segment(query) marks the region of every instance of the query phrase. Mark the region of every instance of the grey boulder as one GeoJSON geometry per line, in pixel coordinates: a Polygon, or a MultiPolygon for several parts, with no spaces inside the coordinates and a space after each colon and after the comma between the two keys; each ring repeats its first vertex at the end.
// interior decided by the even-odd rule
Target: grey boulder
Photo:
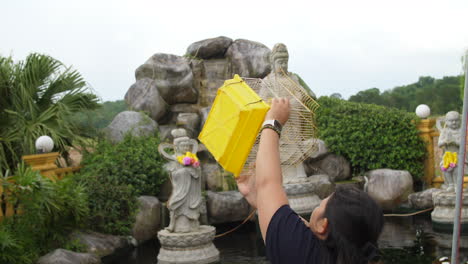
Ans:
{"type": "Polygon", "coordinates": [[[331,153],[327,153],[329,154],[319,156],[321,158],[313,159],[309,159],[304,162],[306,174],[309,175],[321,174],[325,174],[329,176],[331,182],[342,181],[351,178],[351,170],[350,163],[344,157],[331,153]]]}
{"type": "Polygon", "coordinates": [[[226,57],[229,58],[232,64],[232,74],[238,74],[243,77],[260,78],[266,77],[271,70],[271,67],[269,57],[271,52],[269,48],[261,43],[243,39],[237,39],[231,44],[226,53],[226,57]]]}
{"type": "Polygon", "coordinates": [[[78,253],[71,251],[63,249],[57,249],[52,252],[48,253],[47,255],[43,256],[38,260],[37,264],[101,264],[101,259],[95,255],[87,253],[78,253]]]}
{"type": "Polygon", "coordinates": [[[311,154],[309,158],[316,159],[318,159],[322,157],[328,153],[328,150],[324,141],[320,139],[315,139],[316,145],[317,143],[317,147],[316,151],[311,154]]]}
{"type": "Polygon", "coordinates": [[[199,125],[200,127],[200,116],[196,113],[179,113],[177,117],[177,119],[176,124],[180,127],[186,129],[190,138],[197,138],[200,130],[199,125]]]}
{"type": "Polygon", "coordinates": [[[123,140],[125,135],[129,133],[136,137],[143,136],[149,136],[154,135],[158,128],[158,124],[153,120],[144,114],[145,113],[130,111],[125,111],[118,114],[113,120],[109,126],[104,129],[107,138],[112,142],[117,143],[123,140]]]}
{"type": "Polygon", "coordinates": [[[306,183],[311,185],[310,190],[310,192],[316,194],[321,199],[323,199],[327,197],[334,192],[335,188],[335,185],[330,180],[328,175],[322,175],[315,175],[308,177],[308,182],[306,183]]]}
{"type": "Polygon", "coordinates": [[[213,38],[198,41],[194,43],[189,46],[186,53],[191,56],[202,59],[219,58],[223,57],[225,53],[229,46],[233,43],[232,39],[222,36],[213,38]]]}
{"type": "Polygon", "coordinates": [[[121,250],[124,250],[132,246],[129,240],[124,237],[102,234],[95,232],[74,232],[71,236],[71,240],[76,240],[82,244],[86,247],[86,252],[94,254],[101,257],[109,256],[118,252],[121,250]]]}
{"type": "Polygon", "coordinates": [[[161,215],[161,205],[159,201],[156,197],[150,196],[138,196],[139,208],[135,222],[132,229],[132,236],[136,239],[139,244],[148,240],[155,238],[158,230],[160,229],[161,215]]]}
{"type": "Polygon", "coordinates": [[[218,166],[218,163],[207,162],[201,164],[202,174],[202,178],[203,176],[205,183],[206,181],[206,188],[209,190],[214,191],[218,191],[223,189],[223,178],[221,168],[219,164],[218,166]]]}
{"type": "Polygon", "coordinates": [[[244,220],[248,216],[251,211],[251,209],[248,203],[238,191],[233,191],[217,192],[207,191],[207,203],[208,219],[211,224],[231,222],[244,220]]]}
{"type": "Polygon", "coordinates": [[[125,100],[131,109],[139,111],[144,111],[148,112],[151,118],[157,121],[167,113],[168,105],[165,100],[161,97],[158,89],[155,84],[154,80],[147,78],[143,78],[138,80],[130,87],[125,96],[125,100]]]}
{"type": "Polygon", "coordinates": [[[407,171],[386,169],[378,169],[367,172],[368,181],[365,188],[370,196],[385,210],[389,211],[394,209],[408,200],[408,195],[413,192],[413,182],[411,174],[407,171]]]}
{"type": "Polygon", "coordinates": [[[158,89],[161,96],[168,104],[185,103],[196,103],[198,98],[198,91],[194,88],[193,79],[193,74],[188,61],[184,57],[168,54],[158,53],[154,55],[136,70],[136,80],[147,78],[152,79],[158,89]]]}
{"type": "Polygon", "coordinates": [[[443,191],[440,189],[435,188],[431,188],[421,192],[413,193],[408,196],[408,201],[412,208],[419,209],[425,209],[430,208],[434,206],[433,199],[433,195],[443,191]]]}

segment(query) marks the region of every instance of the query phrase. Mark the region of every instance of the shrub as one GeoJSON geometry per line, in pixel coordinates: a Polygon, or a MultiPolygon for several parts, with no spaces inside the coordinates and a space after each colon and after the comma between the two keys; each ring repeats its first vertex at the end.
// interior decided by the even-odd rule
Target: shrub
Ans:
{"type": "Polygon", "coordinates": [[[80,173],[80,181],[85,185],[89,196],[89,205],[91,212],[91,228],[97,231],[116,234],[129,234],[134,218],[137,206],[137,196],[144,195],[158,195],[161,184],[167,179],[167,174],[164,168],[165,161],[157,149],[160,142],[159,137],[134,137],[128,134],[123,141],[114,145],[106,140],[101,140],[93,153],[86,153],[82,162],[83,168],[80,173]]]}
{"type": "Polygon", "coordinates": [[[404,170],[408,170],[415,179],[419,179],[423,173],[423,161],[426,153],[424,143],[418,135],[418,131],[415,125],[416,115],[397,109],[368,104],[350,102],[334,98],[320,97],[318,101],[320,106],[317,112],[317,121],[319,137],[325,141],[330,151],[343,156],[349,160],[352,166],[353,175],[357,175],[372,169],[385,168],[404,170]]]}
{"type": "Polygon", "coordinates": [[[68,234],[74,229],[82,226],[88,214],[87,199],[82,185],[76,185],[73,176],[69,176],[55,183],[20,163],[15,176],[1,175],[0,181],[4,191],[1,201],[3,211],[6,203],[13,204],[19,213],[3,220],[0,224],[0,263],[34,263],[41,256],[56,248],[65,246],[68,242],[68,234]]]}

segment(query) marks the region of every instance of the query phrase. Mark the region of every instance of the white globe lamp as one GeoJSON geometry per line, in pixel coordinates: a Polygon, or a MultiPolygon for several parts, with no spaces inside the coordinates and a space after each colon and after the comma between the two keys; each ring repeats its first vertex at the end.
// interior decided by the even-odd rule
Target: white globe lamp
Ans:
{"type": "Polygon", "coordinates": [[[429,106],[425,105],[426,104],[422,104],[418,106],[417,107],[415,111],[417,116],[424,119],[430,116],[430,110],[429,106]]]}
{"type": "Polygon", "coordinates": [[[51,137],[47,136],[41,136],[36,140],[35,145],[36,149],[38,153],[46,153],[51,152],[54,146],[54,143],[51,137]]]}

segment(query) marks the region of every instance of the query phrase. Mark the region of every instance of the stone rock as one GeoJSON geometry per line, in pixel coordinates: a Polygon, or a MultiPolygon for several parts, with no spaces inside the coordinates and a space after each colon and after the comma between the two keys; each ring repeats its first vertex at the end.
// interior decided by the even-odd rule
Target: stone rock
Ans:
{"type": "Polygon", "coordinates": [[[344,157],[332,153],[328,153],[328,154],[318,159],[309,159],[304,162],[305,166],[306,174],[308,175],[321,174],[325,174],[329,176],[332,182],[338,181],[342,181],[351,178],[351,172],[350,163],[344,157]]]}
{"type": "Polygon", "coordinates": [[[242,39],[237,39],[231,44],[226,53],[226,57],[229,58],[232,64],[232,74],[238,74],[242,77],[263,78],[268,75],[271,70],[270,60],[269,57],[271,52],[268,47],[260,43],[248,40],[242,39]]]}
{"type": "Polygon", "coordinates": [[[315,139],[317,146],[317,150],[308,158],[315,159],[319,159],[325,155],[328,154],[328,150],[324,141],[320,139],[315,139]]]}
{"type": "Polygon", "coordinates": [[[206,186],[207,190],[214,191],[218,191],[223,189],[223,184],[222,173],[220,165],[217,163],[201,163],[202,175],[206,183],[206,186]]]}
{"type": "MultiPolygon", "coordinates": [[[[160,190],[157,197],[159,201],[163,202],[167,202],[172,192],[172,185],[171,180],[167,179],[160,187],[160,190]]],[[[165,166],[165,168],[167,164],[169,168],[170,164],[172,163],[166,163],[165,166]]]]}
{"type": "Polygon", "coordinates": [[[327,197],[334,192],[335,188],[335,186],[330,180],[328,175],[324,175],[323,173],[322,175],[318,174],[320,175],[315,175],[308,177],[308,181],[309,189],[310,192],[316,194],[321,199],[323,199],[327,197]]]}
{"type": "Polygon", "coordinates": [[[440,189],[435,188],[431,188],[421,192],[413,193],[408,196],[408,199],[411,207],[417,209],[423,209],[430,208],[434,206],[433,201],[433,194],[443,191],[440,189]]]}
{"type": "Polygon", "coordinates": [[[189,46],[186,53],[191,56],[202,59],[220,58],[223,57],[226,51],[233,41],[232,39],[223,36],[219,36],[221,37],[207,39],[199,41],[194,43],[189,46]]]}
{"type": "Polygon", "coordinates": [[[78,253],[71,251],[63,249],[57,249],[52,252],[48,253],[47,255],[43,256],[38,260],[37,264],[101,264],[101,259],[95,255],[87,253],[78,253]]]}
{"type": "Polygon", "coordinates": [[[139,80],[145,78],[152,79],[158,89],[161,96],[168,104],[185,103],[196,103],[198,98],[198,91],[193,86],[193,75],[189,63],[185,58],[179,56],[168,54],[158,53],[154,55],[136,70],[136,79],[139,80]]]}
{"type": "Polygon", "coordinates": [[[132,135],[137,137],[142,136],[147,136],[154,135],[158,128],[158,124],[153,120],[144,114],[145,113],[130,111],[125,111],[118,114],[113,120],[109,126],[104,129],[107,138],[111,141],[115,143],[122,141],[127,133],[131,133],[132,135]]]}
{"type": "Polygon", "coordinates": [[[177,125],[175,124],[171,124],[167,125],[160,125],[159,128],[159,136],[162,142],[164,141],[171,142],[173,141],[173,137],[171,133],[172,130],[177,128],[177,125]]]}
{"type": "MultiPolygon", "coordinates": [[[[193,85],[196,90],[200,92],[203,84],[202,81],[204,77],[203,76],[205,75],[204,70],[204,61],[199,59],[189,59],[189,64],[191,68],[193,76],[194,82],[193,80],[193,85]]],[[[201,102],[199,97],[199,103],[201,102]]]]}
{"type": "Polygon", "coordinates": [[[227,79],[231,79],[233,76],[231,68],[231,62],[227,59],[224,58],[220,59],[212,59],[203,61],[203,66],[201,79],[196,81],[201,84],[199,92],[199,103],[202,107],[211,106],[217,93],[218,88],[222,86],[227,79]]]}
{"type": "Polygon", "coordinates": [[[353,177],[350,181],[340,182],[336,184],[339,184],[340,186],[353,187],[362,190],[364,190],[365,180],[364,176],[355,176],[357,177],[353,177]]]}
{"type": "Polygon", "coordinates": [[[210,105],[209,107],[205,107],[201,109],[200,108],[201,122],[200,126],[202,129],[206,121],[208,116],[211,109],[210,105]]]}
{"type": "Polygon", "coordinates": [[[160,228],[161,216],[161,205],[159,201],[156,197],[150,196],[138,196],[139,205],[139,209],[136,218],[135,222],[132,229],[132,236],[137,240],[139,244],[148,240],[155,238],[157,232],[160,228]]]}
{"type": "Polygon", "coordinates": [[[166,115],[157,122],[160,124],[174,124],[177,122],[177,118],[180,113],[194,113],[198,114],[199,112],[199,108],[197,105],[193,104],[175,104],[170,106],[168,111],[166,115]]]}
{"type": "Polygon", "coordinates": [[[187,135],[191,138],[196,138],[198,135],[200,131],[200,118],[198,114],[196,113],[179,113],[177,117],[177,119],[176,124],[180,127],[186,129],[187,133],[187,135]]]}
{"type": "Polygon", "coordinates": [[[130,242],[127,238],[118,236],[96,233],[98,232],[75,232],[71,234],[71,239],[77,241],[82,244],[86,247],[86,252],[94,254],[101,257],[109,256],[115,253],[128,248],[131,246],[130,242]]]}
{"type": "Polygon", "coordinates": [[[389,211],[394,209],[402,203],[407,201],[409,194],[413,192],[413,182],[411,174],[407,171],[386,169],[378,169],[367,172],[368,182],[365,188],[370,196],[385,210],[389,211]]]}
{"type": "Polygon", "coordinates": [[[148,78],[143,78],[138,80],[130,87],[125,96],[125,100],[131,109],[139,111],[144,111],[148,112],[151,118],[157,121],[166,114],[168,106],[166,102],[160,95],[160,93],[153,80],[148,78]]]}
{"type": "Polygon", "coordinates": [[[211,224],[231,222],[244,220],[251,213],[251,209],[248,203],[238,191],[231,191],[217,192],[207,191],[207,206],[209,221],[211,224]]]}

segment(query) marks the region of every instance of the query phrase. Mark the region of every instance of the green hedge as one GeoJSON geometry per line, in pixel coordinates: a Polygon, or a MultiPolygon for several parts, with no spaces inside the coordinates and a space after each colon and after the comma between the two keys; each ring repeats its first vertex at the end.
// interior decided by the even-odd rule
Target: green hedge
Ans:
{"type": "Polygon", "coordinates": [[[37,172],[21,163],[15,170],[15,175],[10,176],[8,172],[0,175],[0,185],[7,194],[0,197],[1,211],[5,210],[6,203],[17,205],[21,213],[8,217],[0,221],[0,263],[19,264],[30,264],[35,263],[39,257],[48,253],[53,249],[60,248],[75,250],[78,243],[69,241],[69,232],[83,227],[89,213],[87,197],[83,186],[75,182],[74,175],[68,175],[64,179],[54,182],[42,176],[37,172]]]}
{"type": "Polygon", "coordinates": [[[423,162],[426,154],[424,143],[419,135],[414,121],[419,118],[414,114],[396,109],[370,104],[356,103],[329,97],[321,97],[317,100],[320,106],[317,112],[317,121],[319,138],[324,140],[330,151],[343,156],[350,161],[354,176],[369,170],[383,168],[406,170],[416,179],[420,179],[423,174],[423,162]]]}
{"type": "Polygon", "coordinates": [[[80,173],[80,181],[86,188],[89,198],[90,216],[90,226],[94,231],[116,234],[128,234],[136,212],[137,204],[136,198],[141,195],[148,195],[157,196],[160,187],[168,177],[164,167],[165,161],[158,151],[159,138],[154,136],[146,137],[134,137],[127,135],[123,141],[115,145],[105,140],[100,141],[93,152],[85,155],[82,162],[83,168],[80,173]]]}

